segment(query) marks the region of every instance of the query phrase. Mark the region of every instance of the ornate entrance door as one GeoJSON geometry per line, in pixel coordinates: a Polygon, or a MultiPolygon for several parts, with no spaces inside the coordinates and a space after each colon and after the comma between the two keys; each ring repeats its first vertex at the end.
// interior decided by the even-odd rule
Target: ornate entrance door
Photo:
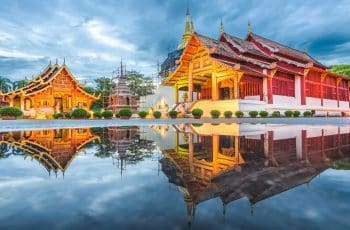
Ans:
{"type": "Polygon", "coordinates": [[[63,111],[63,99],[61,98],[54,98],[54,107],[55,113],[62,113],[63,111]]]}

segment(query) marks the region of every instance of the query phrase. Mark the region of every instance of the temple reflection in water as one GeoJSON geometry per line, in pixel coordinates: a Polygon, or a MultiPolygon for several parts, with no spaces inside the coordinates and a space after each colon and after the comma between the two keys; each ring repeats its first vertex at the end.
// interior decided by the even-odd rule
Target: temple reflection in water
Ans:
{"type": "Polygon", "coordinates": [[[253,211],[253,205],[258,202],[302,184],[308,183],[316,176],[326,169],[332,166],[336,160],[342,159],[350,156],[350,127],[322,127],[312,126],[306,127],[298,126],[231,124],[193,124],[191,125],[178,125],[174,127],[176,131],[175,144],[174,148],[163,150],[164,157],[161,161],[163,171],[168,177],[170,182],[178,186],[179,190],[183,194],[187,209],[189,224],[195,213],[196,206],[200,203],[216,197],[221,198],[224,214],[226,211],[226,204],[244,197],[249,200],[253,211]]]}
{"type": "Polygon", "coordinates": [[[138,170],[141,161],[148,160],[157,164],[166,176],[168,181],[177,187],[186,204],[189,225],[199,204],[214,198],[221,199],[224,214],[229,203],[242,198],[249,200],[253,211],[254,204],[258,202],[295,187],[309,182],[323,171],[335,165],[340,160],[350,157],[350,126],[339,127],[335,126],[294,126],[259,124],[211,124],[180,124],[172,126],[130,127],[119,127],[43,130],[0,133],[0,157],[4,158],[14,155],[24,155],[36,160],[50,173],[65,172],[75,157],[82,151],[92,153],[89,157],[107,158],[120,169],[121,176],[127,165],[135,165],[127,170],[138,170]]]}
{"type": "Polygon", "coordinates": [[[44,166],[49,173],[53,172],[57,174],[58,171],[65,172],[76,155],[89,143],[99,140],[98,136],[90,132],[90,129],[86,128],[79,129],[60,129],[46,130],[24,131],[17,131],[5,133],[0,133],[0,138],[1,154],[4,155],[6,150],[13,152],[15,151],[22,155],[30,156],[44,166]]]}

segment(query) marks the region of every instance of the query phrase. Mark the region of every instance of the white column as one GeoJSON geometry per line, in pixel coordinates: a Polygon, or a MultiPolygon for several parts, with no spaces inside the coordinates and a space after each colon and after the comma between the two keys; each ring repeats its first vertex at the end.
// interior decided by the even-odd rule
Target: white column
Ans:
{"type": "Polygon", "coordinates": [[[267,104],[268,100],[268,90],[267,81],[267,77],[264,77],[263,80],[263,98],[264,102],[266,102],[267,104]]]}
{"type": "Polygon", "coordinates": [[[297,75],[295,75],[295,97],[298,105],[301,105],[301,87],[300,89],[301,83],[301,77],[297,75]]]}
{"type": "Polygon", "coordinates": [[[297,133],[296,140],[296,158],[299,160],[303,159],[302,158],[302,153],[303,155],[302,149],[303,145],[302,147],[302,131],[301,131],[297,133]]]}

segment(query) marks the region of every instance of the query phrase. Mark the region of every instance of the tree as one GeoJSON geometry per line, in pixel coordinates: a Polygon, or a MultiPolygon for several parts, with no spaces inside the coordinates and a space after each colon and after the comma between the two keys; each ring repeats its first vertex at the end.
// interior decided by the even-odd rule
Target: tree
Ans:
{"type": "Polygon", "coordinates": [[[0,90],[2,93],[6,93],[12,90],[12,83],[10,79],[0,76],[0,90]]]}
{"type": "Polygon", "coordinates": [[[82,89],[87,93],[93,95],[95,95],[96,92],[94,88],[89,86],[86,86],[82,89]]]}
{"type": "Polygon", "coordinates": [[[350,78],[350,64],[342,64],[338,65],[334,65],[329,71],[334,73],[339,74],[346,76],[350,78]]]}
{"type": "Polygon", "coordinates": [[[133,94],[139,97],[149,95],[154,93],[155,87],[154,85],[151,77],[146,77],[142,74],[138,72],[133,70],[134,71],[129,71],[126,73],[127,83],[128,81],[128,86],[133,94]]]}
{"type": "Polygon", "coordinates": [[[115,86],[115,84],[110,78],[106,77],[101,77],[96,79],[95,80],[96,85],[95,89],[95,93],[101,96],[100,97],[100,98],[96,104],[101,104],[103,109],[108,107],[108,98],[111,92],[115,86]]]}
{"type": "Polygon", "coordinates": [[[26,80],[22,80],[14,81],[12,84],[12,86],[13,90],[14,90],[18,89],[23,88],[26,84],[27,86],[28,80],[24,79],[26,80]]]}

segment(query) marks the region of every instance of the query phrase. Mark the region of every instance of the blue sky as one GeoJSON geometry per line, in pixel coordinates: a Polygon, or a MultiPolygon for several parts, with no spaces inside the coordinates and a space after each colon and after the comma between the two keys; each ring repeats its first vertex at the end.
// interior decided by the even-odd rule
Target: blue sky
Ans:
{"type": "MultiPolygon", "coordinates": [[[[75,76],[82,81],[91,81],[95,78],[103,75],[108,76],[116,69],[122,56],[127,65],[127,69],[136,69],[146,74],[156,73],[157,61],[165,58],[168,51],[175,49],[180,41],[184,26],[184,20],[187,3],[185,0],[106,0],[102,1],[42,0],[21,1],[11,0],[2,0],[0,7],[0,75],[7,76],[14,80],[38,74],[48,63],[51,58],[54,63],[57,57],[61,64],[64,58],[75,76]]],[[[192,0],[189,4],[192,18],[197,32],[214,38],[218,38],[220,18],[222,17],[225,25],[225,31],[242,38],[246,35],[247,27],[247,20],[251,20],[253,32],[301,50],[307,45],[309,54],[326,64],[350,63],[350,0],[327,1],[311,0],[276,1],[268,0],[192,0]]]]}

